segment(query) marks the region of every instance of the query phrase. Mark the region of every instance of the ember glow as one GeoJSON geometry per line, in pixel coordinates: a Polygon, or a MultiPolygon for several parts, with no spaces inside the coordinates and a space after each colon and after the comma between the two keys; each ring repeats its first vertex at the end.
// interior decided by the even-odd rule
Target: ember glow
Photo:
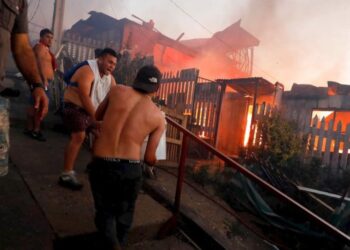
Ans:
{"type": "Polygon", "coordinates": [[[252,117],[253,105],[249,105],[247,115],[246,125],[244,139],[244,146],[245,148],[248,144],[250,132],[251,123],[252,121],[252,117]]]}
{"type": "Polygon", "coordinates": [[[203,139],[208,139],[208,136],[205,135],[205,131],[203,129],[203,132],[202,130],[198,136],[203,139]]]}

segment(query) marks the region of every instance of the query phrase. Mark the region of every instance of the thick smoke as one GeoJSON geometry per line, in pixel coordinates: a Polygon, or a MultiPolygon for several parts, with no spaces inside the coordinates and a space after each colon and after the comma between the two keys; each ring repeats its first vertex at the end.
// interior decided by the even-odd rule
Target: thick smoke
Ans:
{"type": "MultiPolygon", "coordinates": [[[[132,19],[130,14],[135,14],[146,20],[153,19],[157,28],[166,35],[175,39],[180,33],[185,32],[184,39],[188,39],[213,36],[209,31],[214,33],[225,28],[238,20],[242,19],[241,26],[260,40],[260,45],[255,49],[254,68],[254,75],[264,77],[273,82],[278,81],[284,83],[288,90],[293,82],[323,85],[329,80],[350,84],[350,66],[348,60],[350,52],[350,28],[347,16],[350,11],[350,0],[339,0],[335,1],[325,0],[215,0],[173,0],[185,10],[196,20],[208,29],[203,28],[190,17],[177,8],[169,1],[150,0],[146,1],[135,0],[105,1],[89,0],[66,1],[65,28],[69,28],[72,24],[80,19],[87,19],[89,10],[96,10],[118,18],[126,17],[132,19]]],[[[51,26],[53,0],[49,1],[41,1],[40,7],[32,21],[45,26],[51,26]]],[[[29,16],[33,15],[36,0],[32,0],[29,16]]],[[[32,28],[36,33],[41,28],[32,28]]]]}

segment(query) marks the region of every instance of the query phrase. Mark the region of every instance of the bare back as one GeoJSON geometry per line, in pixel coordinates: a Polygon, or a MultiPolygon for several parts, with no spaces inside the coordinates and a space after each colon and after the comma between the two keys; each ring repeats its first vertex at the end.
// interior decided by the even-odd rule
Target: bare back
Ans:
{"type": "Polygon", "coordinates": [[[118,85],[112,88],[106,100],[101,104],[96,113],[96,117],[103,111],[103,121],[101,127],[100,134],[95,142],[93,152],[95,156],[104,157],[111,157],[135,160],[140,160],[141,147],[145,138],[150,135],[145,155],[145,161],[151,162],[155,161],[155,152],[162,134],[165,128],[165,123],[164,116],[148,95],[137,92],[134,88],[118,85]]]}

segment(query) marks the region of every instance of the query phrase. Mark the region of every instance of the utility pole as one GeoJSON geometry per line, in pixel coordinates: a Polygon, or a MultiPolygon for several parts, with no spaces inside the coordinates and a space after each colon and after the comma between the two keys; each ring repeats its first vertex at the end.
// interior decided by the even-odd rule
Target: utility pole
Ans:
{"type": "Polygon", "coordinates": [[[52,46],[52,50],[55,54],[59,50],[61,43],[63,35],[63,22],[64,14],[65,0],[55,0],[54,5],[54,9],[52,25],[52,29],[54,36],[54,41],[52,46]]]}

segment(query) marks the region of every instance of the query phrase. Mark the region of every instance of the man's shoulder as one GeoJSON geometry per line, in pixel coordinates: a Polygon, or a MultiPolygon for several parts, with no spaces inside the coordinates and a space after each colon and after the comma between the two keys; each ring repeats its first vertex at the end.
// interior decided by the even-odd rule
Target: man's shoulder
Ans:
{"type": "Polygon", "coordinates": [[[82,72],[93,75],[93,72],[90,66],[91,65],[85,64],[87,65],[83,65],[76,70],[76,72],[82,72]]]}
{"type": "Polygon", "coordinates": [[[161,121],[165,120],[165,115],[163,111],[161,111],[161,110],[152,100],[149,107],[151,109],[149,110],[152,115],[157,121],[161,121]]]}
{"type": "Polygon", "coordinates": [[[94,75],[94,74],[92,70],[88,64],[86,65],[84,65],[78,68],[74,73],[73,77],[91,78],[93,81],[94,75]]]}
{"type": "Polygon", "coordinates": [[[126,96],[130,96],[131,95],[130,91],[130,87],[120,84],[115,84],[115,85],[113,84],[110,89],[109,93],[111,94],[109,95],[117,96],[121,96],[119,97],[126,95],[126,96]]]}
{"type": "Polygon", "coordinates": [[[128,86],[120,84],[116,84],[112,86],[111,89],[111,90],[118,91],[130,91],[131,88],[128,86]]]}
{"type": "Polygon", "coordinates": [[[36,51],[43,51],[48,52],[49,50],[49,48],[43,44],[42,43],[38,43],[34,45],[33,49],[36,51]]]}

